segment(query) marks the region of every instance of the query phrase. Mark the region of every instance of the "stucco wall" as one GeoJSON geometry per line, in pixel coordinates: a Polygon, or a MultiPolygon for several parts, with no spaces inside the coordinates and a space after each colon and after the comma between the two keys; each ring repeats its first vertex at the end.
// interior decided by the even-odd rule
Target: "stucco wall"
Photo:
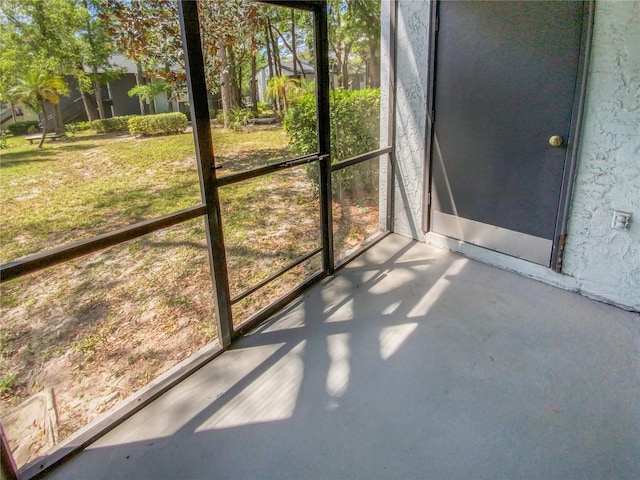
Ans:
{"type": "Polygon", "coordinates": [[[588,92],[576,180],[570,214],[564,272],[577,280],[579,288],[587,294],[640,309],[640,1],[597,1],[588,83],[588,92]],[[610,226],[614,208],[634,214],[628,231],[613,230],[610,226]]]}
{"type": "MultiPolygon", "coordinates": [[[[588,77],[588,87],[576,179],[571,206],[563,274],[557,274],[548,269],[479,248],[450,241],[440,241],[440,245],[557,286],[573,290],[629,309],[640,310],[640,20],[640,1],[609,1],[597,0],[593,40],[588,77]],[[629,230],[621,231],[610,229],[613,209],[632,212],[632,222],[629,230]]],[[[397,167],[395,194],[394,231],[419,240],[425,239],[421,230],[422,198],[425,156],[426,85],[429,1],[399,0],[398,11],[397,93],[395,139],[397,167]]]]}
{"type": "MultiPolygon", "coordinates": [[[[428,50],[429,4],[425,1],[399,1],[397,17],[397,34],[396,67],[397,74],[395,132],[396,157],[395,206],[393,218],[395,232],[420,240],[425,239],[421,227],[422,212],[423,178],[425,159],[427,74],[428,68],[428,50]]],[[[381,119],[387,119],[387,113],[384,109],[386,94],[385,82],[381,82],[383,86],[381,119]]],[[[383,73],[386,66],[388,57],[383,57],[383,73]]],[[[388,127],[381,121],[383,131],[388,127]]],[[[389,8],[389,2],[382,2],[387,4],[384,8],[389,8]]]]}

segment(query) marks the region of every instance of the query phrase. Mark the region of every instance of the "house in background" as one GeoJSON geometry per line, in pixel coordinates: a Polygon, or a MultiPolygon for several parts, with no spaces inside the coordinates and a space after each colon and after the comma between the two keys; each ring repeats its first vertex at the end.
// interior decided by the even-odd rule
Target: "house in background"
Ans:
{"type": "MultiPolygon", "coordinates": [[[[268,88],[268,83],[270,78],[268,65],[257,70],[255,78],[257,85],[258,101],[264,102],[268,101],[266,93],[268,88]]],[[[366,78],[365,74],[358,72],[353,72],[349,74],[349,90],[359,90],[366,87],[366,78]]],[[[308,81],[315,81],[315,71],[312,65],[304,61],[300,61],[303,67],[304,76],[300,71],[298,66],[298,74],[297,78],[303,78],[308,81]]],[[[284,61],[282,64],[282,71],[283,75],[292,78],[294,77],[292,61],[284,61]]],[[[337,74],[331,74],[330,79],[330,86],[335,89],[338,84],[337,74]]]]}
{"type": "MultiPolygon", "coordinates": [[[[120,70],[121,74],[114,79],[102,84],[101,88],[105,119],[120,116],[148,114],[151,110],[147,104],[136,96],[129,96],[128,92],[137,85],[141,77],[134,62],[120,54],[115,54],[110,59],[110,64],[116,69],[120,70]]],[[[60,106],[63,122],[66,124],[88,120],[86,109],[78,85],[78,80],[74,76],[68,75],[64,77],[68,87],[68,94],[60,96],[60,106]]],[[[15,121],[40,120],[40,114],[33,112],[23,104],[15,107],[15,121]]],[[[169,106],[165,95],[159,95],[152,99],[156,113],[165,113],[169,111],[169,106]]],[[[9,107],[3,104],[0,114],[0,119],[2,128],[9,124],[14,122],[14,118],[9,107]]],[[[177,102],[172,102],[174,111],[188,111],[188,100],[185,93],[177,102]]],[[[97,107],[95,94],[90,94],[88,98],[97,116],[97,107]]],[[[52,115],[49,111],[47,116],[51,121],[52,115]]]]}
{"type": "MultiPolygon", "coordinates": [[[[136,96],[130,97],[128,92],[142,81],[143,74],[141,72],[133,61],[120,54],[115,54],[110,59],[110,64],[122,70],[122,74],[117,79],[104,83],[102,90],[106,118],[121,116],[148,114],[151,110],[145,101],[136,96]]],[[[162,95],[157,95],[152,101],[154,105],[154,109],[156,113],[165,113],[169,111],[169,106],[166,96],[162,95]]],[[[186,93],[176,102],[172,102],[173,111],[188,111],[188,101],[186,93]]],[[[151,79],[146,79],[146,81],[154,81],[151,79]]]]}
{"type": "MultiPolygon", "coordinates": [[[[257,84],[258,100],[260,102],[264,102],[268,101],[266,93],[268,88],[268,83],[270,79],[269,68],[266,66],[257,70],[255,77],[255,80],[257,84]]],[[[298,78],[303,78],[309,81],[315,81],[315,69],[308,63],[301,60],[298,66],[298,78]],[[300,69],[300,63],[303,69],[301,73],[300,69]]],[[[282,61],[281,66],[283,75],[289,77],[293,78],[294,74],[293,63],[289,61],[282,61]]]]}
{"type": "Polygon", "coordinates": [[[0,129],[5,130],[6,126],[12,123],[33,120],[38,120],[39,116],[34,112],[25,106],[21,105],[12,107],[8,104],[2,103],[0,106],[0,129]]]}

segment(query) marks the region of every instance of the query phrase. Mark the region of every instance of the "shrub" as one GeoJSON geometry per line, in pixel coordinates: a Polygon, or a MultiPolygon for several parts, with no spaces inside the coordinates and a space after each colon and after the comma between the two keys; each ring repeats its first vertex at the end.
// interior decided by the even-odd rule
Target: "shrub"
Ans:
{"type": "MultiPolygon", "coordinates": [[[[228,126],[234,130],[239,130],[243,126],[247,125],[254,116],[254,112],[250,109],[242,108],[237,106],[233,106],[231,111],[227,114],[228,126]]],[[[224,124],[224,113],[221,109],[217,114],[216,119],[220,124],[224,124]]]]}
{"type": "Polygon", "coordinates": [[[13,375],[5,375],[0,378],[0,396],[4,397],[10,394],[17,384],[17,376],[12,374],[13,375]]]}
{"type": "MultiPolygon", "coordinates": [[[[347,90],[340,89],[330,92],[331,148],[332,163],[352,157],[379,148],[379,89],[347,90]]],[[[283,123],[292,147],[301,155],[317,152],[317,128],[316,99],[314,94],[306,94],[298,99],[288,111],[283,123]]],[[[348,190],[354,183],[354,178],[358,179],[358,185],[367,189],[376,189],[378,185],[377,164],[369,161],[338,171],[333,176],[334,192],[348,190]]],[[[314,184],[318,184],[318,168],[317,161],[307,165],[307,175],[314,184]]]]}
{"type": "Polygon", "coordinates": [[[14,136],[27,134],[30,127],[38,128],[39,122],[40,121],[34,120],[30,121],[26,121],[18,122],[11,124],[7,125],[7,130],[14,136]]]}
{"type": "Polygon", "coordinates": [[[8,148],[8,144],[6,136],[6,132],[4,130],[0,130],[0,149],[6,149],[8,148]]]}
{"type": "Polygon", "coordinates": [[[186,115],[180,112],[166,113],[154,115],[138,116],[129,119],[128,126],[130,134],[140,136],[150,136],[178,134],[184,132],[187,124],[187,119],[186,115]]]}
{"type": "Polygon", "coordinates": [[[91,122],[75,122],[77,123],[72,123],[65,125],[65,129],[67,133],[73,135],[78,132],[87,130],[91,128],[91,122]]]}
{"type": "Polygon", "coordinates": [[[128,120],[136,116],[121,116],[119,117],[115,117],[104,119],[95,120],[91,123],[91,127],[98,133],[106,133],[116,131],[126,131],[128,128],[128,120]]]}

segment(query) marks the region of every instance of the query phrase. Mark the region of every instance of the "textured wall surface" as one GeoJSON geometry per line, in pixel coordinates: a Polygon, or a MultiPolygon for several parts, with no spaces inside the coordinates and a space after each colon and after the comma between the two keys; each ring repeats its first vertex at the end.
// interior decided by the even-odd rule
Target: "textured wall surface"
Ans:
{"type": "MultiPolygon", "coordinates": [[[[392,37],[390,20],[391,16],[391,2],[387,1],[381,1],[381,49],[380,62],[381,74],[380,97],[381,114],[380,121],[380,148],[391,145],[392,140],[390,134],[389,115],[392,108],[390,104],[391,74],[390,66],[391,50],[391,37],[392,37]],[[384,80],[389,78],[389,82],[384,80]]],[[[379,192],[379,225],[381,229],[386,229],[387,197],[387,184],[388,156],[382,156],[379,162],[380,187],[379,192]]]]}
{"type": "Polygon", "coordinates": [[[564,268],[564,273],[575,278],[579,289],[589,295],[640,310],[640,1],[597,1],[591,60],[588,77],[588,89],[576,180],[571,208],[564,268]],[[612,230],[610,226],[614,209],[631,212],[633,216],[629,231],[612,230]]]}
{"type": "MultiPolygon", "coordinates": [[[[571,206],[563,275],[519,260],[466,246],[455,247],[455,242],[439,243],[466,254],[560,287],[579,291],[586,295],[634,310],[640,310],[640,1],[623,1],[597,0],[592,51],[590,59],[586,105],[575,184],[571,206]],[[612,230],[610,226],[614,209],[632,212],[632,223],[627,231],[612,230]]],[[[425,238],[421,229],[422,195],[425,158],[426,87],[427,83],[429,1],[399,0],[398,21],[396,136],[397,179],[395,189],[394,231],[419,240],[425,238]]]]}
{"type": "MultiPolygon", "coordinates": [[[[411,1],[400,1],[398,5],[396,66],[397,72],[395,132],[396,158],[395,207],[394,212],[394,232],[420,240],[425,239],[421,227],[424,167],[425,163],[426,108],[428,57],[429,1],[411,1]]],[[[383,109],[381,119],[386,118],[385,103],[381,102],[383,109]]],[[[386,127],[382,121],[382,130],[386,127]]]]}

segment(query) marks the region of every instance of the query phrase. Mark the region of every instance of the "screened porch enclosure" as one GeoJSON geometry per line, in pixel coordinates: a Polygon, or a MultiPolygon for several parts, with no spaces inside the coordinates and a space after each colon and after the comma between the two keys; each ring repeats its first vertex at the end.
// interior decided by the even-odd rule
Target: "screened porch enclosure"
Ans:
{"type": "MultiPolygon", "coordinates": [[[[94,185],[93,164],[72,163],[70,170],[84,168],[82,181],[90,186],[83,206],[69,202],[59,207],[66,215],[59,228],[42,227],[43,240],[32,244],[15,237],[15,248],[3,251],[3,314],[3,402],[1,414],[9,445],[22,477],[28,478],[55,464],[126,419],[228,348],[235,340],[389,233],[389,218],[380,218],[392,196],[381,190],[380,172],[390,172],[391,147],[380,140],[380,35],[374,32],[367,56],[345,56],[335,63],[335,23],[344,12],[327,8],[326,2],[245,2],[241,4],[252,38],[238,49],[209,50],[218,15],[228,14],[215,3],[178,1],[178,8],[164,13],[180,28],[184,58],[183,74],[188,85],[192,132],[172,143],[162,137],[131,139],[112,134],[100,139],[104,143],[77,146],[87,159],[104,158],[106,185],[94,185]],[[211,62],[241,54],[263,55],[273,73],[265,93],[270,105],[250,105],[256,116],[250,123],[241,117],[248,113],[226,108],[211,94],[225,82],[226,69],[220,78],[210,75],[211,62]],[[160,148],[173,148],[174,158],[146,166],[135,163],[160,148]],[[115,168],[110,145],[125,141],[132,158],[125,153],[115,168]],[[282,69],[288,48],[293,53],[291,77],[282,69]],[[291,20],[291,34],[270,25],[291,20]],[[265,27],[265,36],[254,35],[256,29],[265,27]],[[256,117],[265,108],[272,116],[256,117]],[[158,170],[169,172],[158,182],[158,170]]],[[[21,209],[34,218],[38,209],[30,205],[21,209]]]]}
{"type": "MultiPolygon", "coordinates": [[[[563,478],[638,478],[640,445],[639,318],[632,302],[606,304],[584,297],[581,280],[434,231],[431,218],[433,98],[438,2],[275,0],[227,2],[177,0],[170,17],[183,57],[182,72],[189,92],[190,130],[170,142],[169,137],[138,138],[120,133],[69,140],[69,165],[50,152],[28,159],[37,168],[11,184],[23,188],[5,203],[4,224],[23,210],[32,221],[24,232],[11,226],[10,241],[2,247],[1,418],[20,478],[563,478]],[[233,48],[211,33],[223,30],[224,6],[241,6],[244,36],[233,48]],[[64,208],[44,209],[68,173],[83,179],[66,192],[64,208]],[[222,58],[241,69],[211,74],[213,63],[222,58]],[[26,413],[38,400],[45,404],[45,415],[26,413]],[[237,81],[238,91],[222,93],[222,84],[237,81]],[[229,108],[230,94],[246,108],[229,108]]],[[[635,224],[627,232],[592,235],[624,253],[609,255],[628,293],[638,286],[633,244],[635,224]]],[[[583,220],[592,204],[570,204],[567,196],[562,228],[583,220]]],[[[601,255],[570,236],[568,271],[576,268],[578,255],[601,255]]],[[[592,35],[594,4],[584,2],[586,38],[592,35]]],[[[602,283],[586,278],[595,291],[617,288],[605,274],[602,283]]],[[[9,150],[2,171],[10,174],[20,162],[9,150]]],[[[3,444],[2,474],[13,479],[8,453],[3,444]]]]}

